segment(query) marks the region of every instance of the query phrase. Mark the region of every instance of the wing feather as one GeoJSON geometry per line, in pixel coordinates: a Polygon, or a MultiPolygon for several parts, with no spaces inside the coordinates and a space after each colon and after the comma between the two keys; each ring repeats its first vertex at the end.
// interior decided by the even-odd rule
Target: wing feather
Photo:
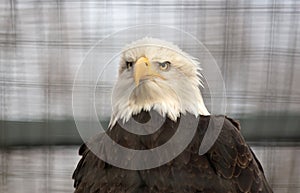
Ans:
{"type": "MultiPolygon", "coordinates": [[[[211,116],[201,116],[199,122],[197,132],[189,146],[178,156],[168,163],[159,167],[147,170],[135,171],[126,170],[115,167],[108,164],[99,159],[88,147],[90,145],[100,145],[103,134],[100,134],[90,141],[88,145],[82,145],[79,150],[79,153],[82,157],[78,164],[73,176],[74,181],[75,193],[111,192],[130,193],[173,193],[177,192],[196,193],[204,192],[209,193],[215,192],[218,193],[228,192],[237,193],[254,193],[258,192],[263,193],[273,193],[265,178],[261,165],[250,148],[246,143],[240,132],[240,127],[239,123],[232,119],[227,117],[217,116],[212,118],[211,116]],[[199,156],[198,152],[202,139],[211,120],[216,120],[219,118],[225,118],[221,133],[212,148],[205,155],[199,156]]],[[[128,132],[120,127],[118,124],[107,133],[110,137],[122,146],[134,149],[148,149],[158,147],[170,139],[178,127],[178,123],[173,122],[168,118],[164,125],[158,131],[151,135],[143,136],[138,136],[128,132]]],[[[142,122],[149,118],[145,115],[141,115],[134,118],[142,122]]],[[[189,121],[196,121],[194,118],[189,121]]],[[[124,156],[124,161],[128,160],[124,156]]],[[[99,152],[105,153],[98,149],[99,152]]]]}
{"type": "Polygon", "coordinates": [[[211,164],[215,169],[217,174],[218,174],[224,178],[233,181],[237,188],[236,189],[241,192],[264,192],[268,193],[272,191],[266,180],[261,166],[258,160],[250,148],[246,143],[240,132],[240,124],[234,120],[226,117],[223,127],[218,139],[214,145],[208,153],[211,164]]]}

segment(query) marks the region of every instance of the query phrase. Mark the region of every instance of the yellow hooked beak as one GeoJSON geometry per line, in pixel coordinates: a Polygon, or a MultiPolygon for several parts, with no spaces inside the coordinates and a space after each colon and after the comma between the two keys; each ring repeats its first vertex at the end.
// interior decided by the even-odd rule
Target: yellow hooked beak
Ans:
{"type": "Polygon", "coordinates": [[[149,58],[144,57],[140,57],[136,62],[134,66],[134,78],[136,86],[138,86],[140,81],[140,80],[147,79],[151,78],[158,77],[162,79],[166,79],[164,77],[159,74],[159,73],[155,71],[151,65],[151,64],[148,59],[149,58]]]}

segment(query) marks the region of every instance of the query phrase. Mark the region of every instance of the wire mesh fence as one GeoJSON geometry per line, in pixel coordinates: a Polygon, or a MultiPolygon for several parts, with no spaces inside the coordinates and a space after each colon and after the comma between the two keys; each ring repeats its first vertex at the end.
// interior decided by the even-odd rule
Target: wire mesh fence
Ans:
{"type": "MultiPolygon", "coordinates": [[[[62,193],[73,192],[73,182],[71,178],[72,174],[79,159],[79,156],[76,156],[78,147],[70,147],[57,146],[55,147],[49,147],[21,148],[17,148],[2,150],[0,152],[0,193],[17,193],[21,192],[26,193],[38,193],[42,192],[47,193],[62,193]]],[[[300,192],[300,168],[296,166],[300,160],[300,147],[271,147],[253,146],[254,151],[263,165],[266,176],[275,193],[296,193],[300,192]]]]}
{"type": "MultiPolygon", "coordinates": [[[[224,78],[227,97],[227,115],[244,119],[245,135],[253,141],[272,139],[272,147],[255,147],[266,168],[266,172],[276,192],[300,192],[300,172],[297,164],[300,160],[298,143],[300,139],[300,3],[296,0],[281,1],[277,0],[259,0],[243,1],[231,0],[195,1],[191,0],[117,1],[83,1],[75,0],[35,1],[3,0],[0,5],[0,139],[2,147],[0,165],[0,192],[48,192],[72,192],[70,173],[78,159],[75,148],[61,148],[47,145],[52,144],[78,144],[80,141],[73,122],[72,105],[72,87],[76,72],[89,49],[98,41],[124,28],[147,24],[156,24],[170,26],[183,30],[194,36],[206,46],[215,58],[224,78]],[[14,149],[6,148],[11,145],[46,145],[42,147],[14,149]],[[277,147],[277,142],[290,142],[288,147],[277,147]]],[[[104,97],[98,101],[104,113],[109,116],[110,105],[104,97]]],[[[107,52],[111,52],[118,42],[112,42],[107,46],[107,52]]],[[[116,79],[116,74],[106,74],[106,79],[116,79]]],[[[184,41],[184,37],[173,36],[176,40],[184,41]]],[[[110,91],[112,85],[106,85],[106,92],[110,91]]],[[[123,34],[125,38],[131,34],[123,34]]]]}

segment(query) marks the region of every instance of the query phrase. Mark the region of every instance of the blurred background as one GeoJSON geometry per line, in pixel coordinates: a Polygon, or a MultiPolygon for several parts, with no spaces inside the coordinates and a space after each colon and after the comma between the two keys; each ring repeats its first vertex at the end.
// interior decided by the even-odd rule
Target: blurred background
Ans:
{"type": "MultiPolygon", "coordinates": [[[[73,192],[71,176],[79,159],[77,150],[82,141],[76,129],[72,109],[72,87],[76,72],[89,49],[98,41],[117,31],[136,25],[155,24],[171,26],[188,32],[201,41],[209,50],[216,60],[225,81],[227,100],[227,115],[240,120],[245,138],[251,145],[264,166],[266,175],[276,193],[300,193],[300,101],[300,2],[296,0],[252,0],[248,1],[226,0],[193,1],[189,0],[117,1],[85,1],[73,0],[41,1],[19,0],[1,0],[0,5],[0,155],[0,193],[29,192],[73,192]]],[[[109,100],[100,98],[98,103],[108,105],[109,100]]],[[[107,46],[107,52],[112,52],[115,42],[107,46]]],[[[115,80],[117,74],[111,73],[106,76],[115,80]]],[[[109,93],[112,85],[108,84],[106,89],[109,93]]],[[[109,114],[109,107],[105,113],[109,114]]],[[[176,39],[185,37],[173,37],[176,39]]]]}

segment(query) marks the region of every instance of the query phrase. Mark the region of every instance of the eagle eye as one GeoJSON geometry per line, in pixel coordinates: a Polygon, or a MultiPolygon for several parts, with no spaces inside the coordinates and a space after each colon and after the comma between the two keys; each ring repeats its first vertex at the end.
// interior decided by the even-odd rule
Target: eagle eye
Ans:
{"type": "Polygon", "coordinates": [[[161,70],[167,70],[170,66],[171,63],[168,61],[164,61],[166,62],[159,63],[159,66],[161,70]]]}
{"type": "Polygon", "coordinates": [[[127,69],[131,68],[133,66],[133,62],[129,61],[126,61],[126,65],[127,69]]]}

